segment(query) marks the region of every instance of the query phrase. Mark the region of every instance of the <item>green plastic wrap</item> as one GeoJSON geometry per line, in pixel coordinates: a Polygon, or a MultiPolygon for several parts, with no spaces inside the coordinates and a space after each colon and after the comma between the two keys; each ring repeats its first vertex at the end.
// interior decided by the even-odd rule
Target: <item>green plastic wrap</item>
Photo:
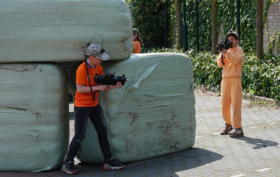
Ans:
{"type": "Polygon", "coordinates": [[[68,147],[69,139],[69,112],[66,74],[63,68],[57,64],[39,64],[32,63],[28,64],[0,64],[0,99],[1,97],[0,107],[0,171],[16,171],[37,172],[47,170],[52,170],[61,167],[68,147]]]}
{"type": "MultiPolygon", "coordinates": [[[[193,77],[191,60],[185,54],[165,53],[159,53],[155,54],[138,54],[132,55],[129,59],[120,61],[102,62],[104,72],[115,72],[116,75],[124,75],[130,80],[121,88],[100,92],[99,104],[102,106],[108,130],[108,136],[113,154],[120,162],[125,163],[148,159],[168,154],[190,148],[194,145],[196,125],[195,116],[195,102],[193,77]]],[[[78,158],[85,162],[97,164],[103,163],[103,157],[98,142],[97,135],[92,123],[88,123],[86,136],[79,149],[78,154],[78,158]]]]}
{"type": "MultiPolygon", "coordinates": [[[[15,62],[44,62],[48,61],[61,62],[68,61],[83,60],[83,49],[95,34],[101,34],[103,37],[103,46],[111,57],[110,60],[121,60],[129,57],[132,50],[132,26],[131,17],[128,6],[124,0],[97,0],[91,1],[75,0],[0,0],[0,63],[15,62]]],[[[100,36],[96,35],[91,42],[102,45],[102,41],[100,36]]]]}

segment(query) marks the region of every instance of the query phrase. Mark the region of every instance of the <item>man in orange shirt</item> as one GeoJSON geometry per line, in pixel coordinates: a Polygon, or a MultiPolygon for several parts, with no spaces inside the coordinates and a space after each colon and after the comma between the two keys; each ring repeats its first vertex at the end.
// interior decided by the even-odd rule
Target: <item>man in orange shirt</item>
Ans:
{"type": "Polygon", "coordinates": [[[219,52],[221,53],[217,59],[217,63],[219,67],[224,67],[223,69],[221,85],[221,98],[222,112],[223,118],[225,122],[225,126],[220,135],[228,135],[232,138],[240,137],[244,135],[241,122],[241,117],[242,95],[242,85],[241,83],[242,71],[243,51],[241,47],[237,45],[239,42],[239,37],[237,33],[231,30],[227,33],[226,37],[229,41],[233,43],[232,47],[227,50],[224,49],[219,52]],[[232,121],[231,119],[231,105],[233,112],[232,121]],[[229,134],[230,131],[234,128],[235,129],[233,133],[229,134]],[[223,60],[222,58],[223,55],[223,60]]]}
{"type": "Polygon", "coordinates": [[[74,106],[76,117],[75,126],[76,124],[76,130],[75,135],[71,142],[68,153],[67,157],[61,169],[64,172],[68,174],[76,174],[77,172],[74,165],[74,158],[76,155],[80,144],[85,137],[88,119],[89,118],[93,124],[98,134],[99,144],[103,154],[105,163],[103,166],[103,170],[122,169],[125,167],[123,164],[119,164],[112,156],[110,149],[109,142],[107,136],[107,130],[103,119],[103,115],[101,107],[98,103],[98,91],[105,91],[111,89],[123,87],[122,86],[121,82],[118,82],[116,86],[106,85],[99,85],[94,82],[94,77],[96,73],[99,75],[103,75],[103,69],[101,65],[100,65],[102,61],[107,61],[110,57],[105,51],[102,47],[96,44],[90,44],[87,48],[85,54],[87,60],[81,64],[78,68],[76,72],[76,85],[77,87],[75,99],[74,106]],[[91,91],[96,92],[95,96],[93,98],[91,91]]]}

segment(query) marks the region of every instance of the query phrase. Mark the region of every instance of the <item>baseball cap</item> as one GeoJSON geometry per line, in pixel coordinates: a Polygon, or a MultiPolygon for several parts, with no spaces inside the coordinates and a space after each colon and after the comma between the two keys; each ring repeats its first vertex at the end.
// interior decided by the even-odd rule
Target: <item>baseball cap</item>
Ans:
{"type": "Polygon", "coordinates": [[[93,56],[98,58],[104,61],[108,60],[110,57],[106,52],[105,54],[105,49],[100,46],[100,45],[92,43],[92,44],[89,45],[86,49],[85,54],[88,56],[93,56]]]}
{"type": "Polygon", "coordinates": [[[237,32],[236,32],[231,29],[232,30],[228,30],[230,31],[226,34],[226,39],[229,35],[233,35],[236,36],[239,41],[239,36],[237,32]]]}

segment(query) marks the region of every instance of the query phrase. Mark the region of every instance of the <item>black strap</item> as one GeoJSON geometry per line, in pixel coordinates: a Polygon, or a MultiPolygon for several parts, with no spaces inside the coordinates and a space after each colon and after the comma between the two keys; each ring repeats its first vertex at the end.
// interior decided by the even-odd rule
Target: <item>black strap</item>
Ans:
{"type": "Polygon", "coordinates": [[[88,78],[90,88],[92,97],[94,102],[95,100],[95,96],[96,90],[93,95],[92,90],[89,74],[88,67],[88,65],[86,59],[86,54],[85,57],[85,61],[86,67],[88,78]]]}
{"type": "Polygon", "coordinates": [[[223,54],[222,52],[221,59],[223,66],[224,64],[223,58],[223,54]]]}

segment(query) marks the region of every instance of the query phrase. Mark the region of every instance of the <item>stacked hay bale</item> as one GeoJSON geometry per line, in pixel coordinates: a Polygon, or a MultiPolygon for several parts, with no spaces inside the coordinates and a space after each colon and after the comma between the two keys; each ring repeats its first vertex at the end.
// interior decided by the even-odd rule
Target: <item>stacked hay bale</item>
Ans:
{"type": "Polygon", "coordinates": [[[1,100],[0,107],[0,157],[0,171],[32,171],[34,172],[58,168],[61,164],[68,146],[69,128],[68,110],[67,91],[67,82],[64,69],[60,66],[55,64],[25,63],[19,64],[0,64],[0,96],[1,100]]]}
{"type": "MultiPolygon", "coordinates": [[[[0,171],[30,171],[35,172],[55,169],[61,167],[69,145],[69,128],[67,79],[65,71],[57,62],[74,61],[82,61],[84,48],[94,34],[102,34],[104,41],[104,47],[113,59],[122,59],[130,56],[132,48],[132,33],[130,12],[124,0],[105,0],[89,1],[75,0],[71,1],[63,0],[50,1],[46,0],[37,1],[33,0],[18,1],[14,0],[7,1],[0,0],[0,83],[0,96],[1,100],[0,107],[0,165],[0,171]]],[[[102,39],[97,35],[91,42],[101,43],[102,39]]]]}
{"type": "MultiPolygon", "coordinates": [[[[28,0],[22,1],[12,0],[8,1],[4,0],[0,0],[0,26],[1,32],[0,41],[0,62],[52,62],[75,61],[83,59],[82,55],[83,49],[90,40],[94,34],[102,34],[104,40],[103,43],[107,53],[111,56],[111,60],[118,60],[128,58],[131,53],[132,47],[131,17],[127,6],[124,0],[97,0],[93,1],[73,0],[58,0],[54,1],[42,0],[38,1],[34,0],[28,0]]],[[[101,44],[102,40],[99,36],[95,36],[92,42],[101,44]]]]}

